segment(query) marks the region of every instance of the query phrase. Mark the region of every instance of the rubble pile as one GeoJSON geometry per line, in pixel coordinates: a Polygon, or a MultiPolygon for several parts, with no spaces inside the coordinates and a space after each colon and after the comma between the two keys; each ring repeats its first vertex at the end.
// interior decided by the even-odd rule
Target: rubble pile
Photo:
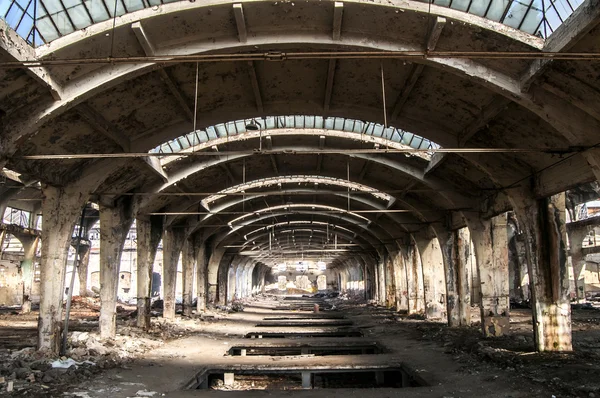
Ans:
{"type": "Polygon", "coordinates": [[[430,323],[401,323],[405,327],[413,328],[418,339],[436,342],[444,347],[446,353],[453,355],[455,360],[461,363],[463,371],[468,374],[493,373],[495,369],[501,369],[518,374],[533,382],[549,386],[556,391],[556,396],[567,397],[600,397],[600,384],[597,380],[594,367],[581,366],[582,363],[595,363],[600,359],[600,355],[588,351],[584,352],[576,351],[572,353],[535,353],[533,335],[513,334],[492,339],[484,339],[479,328],[475,326],[458,328],[450,328],[445,325],[430,323]]]}
{"type": "Polygon", "coordinates": [[[70,386],[90,378],[105,369],[121,366],[126,362],[140,356],[147,351],[162,346],[162,342],[134,328],[125,327],[120,329],[120,333],[113,339],[101,341],[98,333],[76,331],[70,333],[68,341],[69,347],[65,356],[58,359],[32,347],[28,347],[19,351],[7,349],[0,350],[0,395],[9,394],[22,397],[54,397],[59,396],[70,386]]]}

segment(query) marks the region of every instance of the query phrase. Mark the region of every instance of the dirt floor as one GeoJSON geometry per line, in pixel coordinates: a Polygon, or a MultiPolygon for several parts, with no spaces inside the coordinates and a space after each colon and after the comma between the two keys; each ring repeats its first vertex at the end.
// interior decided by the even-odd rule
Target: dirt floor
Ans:
{"type": "Polygon", "coordinates": [[[114,341],[100,342],[97,333],[97,302],[91,299],[76,299],[70,327],[70,348],[62,364],[66,369],[52,368],[51,362],[59,358],[49,358],[33,350],[36,337],[36,312],[22,316],[14,309],[0,310],[0,396],[31,397],[186,397],[239,395],[241,390],[244,397],[262,396],[385,397],[395,396],[418,397],[600,397],[600,380],[597,376],[600,351],[600,311],[596,309],[573,309],[573,335],[575,352],[567,354],[540,354],[533,351],[531,312],[527,309],[514,309],[511,314],[511,336],[492,339],[483,339],[478,326],[477,308],[473,309],[473,326],[469,328],[449,328],[443,324],[400,315],[393,311],[359,301],[335,299],[320,302],[320,313],[313,313],[314,302],[306,299],[287,301],[280,297],[264,296],[245,302],[241,312],[214,310],[195,318],[178,318],[172,323],[154,317],[152,330],[147,334],[134,327],[134,308],[124,306],[120,309],[118,335],[114,341]],[[384,351],[374,355],[367,348],[364,355],[357,351],[339,352],[354,347],[372,347],[375,343],[384,351]],[[272,333],[305,333],[303,338],[271,338],[272,333]],[[315,389],[302,389],[302,372],[315,374],[307,378],[315,389]],[[328,337],[318,337],[322,332],[337,333],[328,337]],[[247,333],[255,333],[256,338],[243,338],[247,333]],[[420,383],[426,386],[399,388],[420,383]],[[242,348],[246,350],[247,356],[239,356],[242,348]],[[363,336],[351,335],[359,331],[363,336]],[[272,374],[278,370],[286,374],[272,374]]]}

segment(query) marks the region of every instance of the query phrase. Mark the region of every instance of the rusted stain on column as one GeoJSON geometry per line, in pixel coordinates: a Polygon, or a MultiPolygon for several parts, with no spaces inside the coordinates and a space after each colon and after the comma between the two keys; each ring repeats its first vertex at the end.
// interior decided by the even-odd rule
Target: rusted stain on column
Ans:
{"type": "Polygon", "coordinates": [[[565,209],[565,193],[539,200],[533,200],[525,195],[514,201],[522,204],[517,213],[527,235],[526,249],[532,288],[531,290],[534,327],[534,338],[537,351],[572,351],[571,322],[571,314],[570,301],[568,296],[569,286],[566,250],[565,209]]]}
{"type": "Polygon", "coordinates": [[[99,321],[101,339],[114,338],[116,334],[116,306],[121,256],[124,243],[133,221],[133,210],[131,197],[122,197],[110,206],[100,203],[100,289],[101,307],[99,321]]]}
{"type": "Polygon", "coordinates": [[[58,353],[60,345],[62,306],[64,290],[65,270],[67,255],[72,233],[83,206],[88,199],[87,195],[74,189],[53,187],[45,184],[42,187],[42,212],[44,219],[44,230],[42,234],[40,290],[40,315],[38,319],[38,349],[58,353]]]}
{"type": "Polygon", "coordinates": [[[174,319],[176,306],[175,299],[176,292],[177,270],[179,259],[186,235],[185,228],[179,227],[170,227],[165,230],[163,237],[163,283],[164,287],[163,292],[164,305],[163,310],[163,318],[170,319],[174,319]]]}
{"type": "Polygon", "coordinates": [[[137,321],[137,326],[147,331],[150,327],[151,295],[153,271],[154,262],[159,244],[162,237],[164,217],[152,216],[148,219],[138,217],[136,221],[137,239],[137,308],[138,312],[137,321]]]}

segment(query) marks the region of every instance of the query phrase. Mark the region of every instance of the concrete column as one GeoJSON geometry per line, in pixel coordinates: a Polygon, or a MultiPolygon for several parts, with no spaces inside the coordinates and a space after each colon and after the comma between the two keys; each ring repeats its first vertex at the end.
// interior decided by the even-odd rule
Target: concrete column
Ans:
{"type": "Polygon", "coordinates": [[[408,310],[409,314],[416,313],[424,313],[425,306],[422,263],[418,251],[414,244],[406,245],[406,256],[405,260],[406,268],[408,292],[408,310]]]}
{"type": "Polygon", "coordinates": [[[227,301],[228,303],[233,301],[237,298],[236,294],[237,282],[237,265],[232,265],[229,270],[228,273],[228,288],[227,301]]]}
{"type": "MultiPolygon", "coordinates": [[[[378,299],[378,305],[385,305],[386,301],[386,276],[384,258],[380,253],[379,259],[377,261],[377,277],[378,299]]],[[[345,285],[344,288],[345,290],[345,285]]]]}
{"type": "Polygon", "coordinates": [[[394,258],[396,252],[387,251],[385,257],[385,286],[384,305],[389,308],[395,306],[396,302],[396,292],[395,269],[395,264],[394,258]]]}
{"type": "Polygon", "coordinates": [[[436,237],[423,235],[416,235],[415,239],[422,263],[425,309],[425,317],[434,319],[438,318],[442,319],[446,319],[446,301],[444,263],[439,242],[436,237]]]}
{"type": "Polygon", "coordinates": [[[537,200],[525,195],[513,196],[514,201],[518,206],[515,210],[527,237],[526,248],[530,279],[534,329],[534,338],[537,351],[572,351],[571,320],[571,310],[569,296],[569,284],[566,245],[565,212],[565,194],[563,193],[551,197],[537,200]]]}
{"type": "Polygon", "coordinates": [[[208,262],[208,282],[207,301],[210,303],[216,303],[218,299],[218,278],[219,266],[224,254],[225,254],[225,249],[221,248],[215,248],[211,254],[210,258],[208,262]]]}
{"type": "Polygon", "coordinates": [[[35,256],[40,238],[37,236],[33,235],[31,236],[18,236],[18,238],[22,244],[24,249],[24,256],[20,267],[22,276],[23,284],[22,307],[21,312],[24,314],[31,312],[31,294],[34,276],[33,267],[35,256]]]}
{"type": "Polygon", "coordinates": [[[176,306],[176,302],[175,298],[176,294],[177,270],[179,260],[185,240],[186,234],[185,229],[181,227],[170,227],[164,230],[163,239],[163,298],[164,302],[163,311],[163,318],[171,320],[175,318],[176,306]]]}
{"type": "Polygon", "coordinates": [[[408,282],[406,276],[406,267],[405,260],[401,252],[399,251],[392,253],[391,255],[394,268],[394,281],[395,301],[396,311],[409,311],[408,294],[408,282]]]}
{"type": "Polygon", "coordinates": [[[583,254],[582,245],[584,239],[587,235],[589,231],[587,226],[580,228],[567,228],[571,258],[571,264],[573,273],[575,296],[578,303],[581,300],[585,300],[585,275],[584,277],[586,262],[586,256],[583,254]]]}
{"type": "Polygon", "coordinates": [[[121,256],[124,243],[133,222],[133,210],[130,196],[117,201],[111,206],[100,203],[100,291],[101,307],[99,319],[100,337],[103,339],[114,338],[116,334],[116,306],[121,256]]]}
{"type": "Polygon", "coordinates": [[[227,293],[228,271],[230,266],[234,255],[228,255],[224,256],[219,265],[218,272],[218,281],[217,294],[218,304],[223,306],[226,305],[227,297],[227,293]]]}
{"type": "Polygon", "coordinates": [[[442,249],[445,271],[447,299],[447,314],[449,326],[465,326],[470,324],[470,305],[469,282],[467,270],[467,265],[470,254],[470,240],[468,228],[462,228],[458,230],[444,233],[445,237],[440,242],[442,249]]]}
{"type": "Polygon", "coordinates": [[[509,212],[508,215],[508,253],[510,285],[510,297],[518,302],[530,300],[529,285],[529,279],[525,245],[525,234],[520,230],[518,222],[513,212],[509,212]]]}
{"type": "Polygon", "coordinates": [[[183,315],[191,318],[193,308],[192,304],[193,298],[194,272],[196,268],[196,258],[194,248],[194,240],[187,238],[185,241],[182,253],[182,263],[183,267],[182,272],[183,284],[183,295],[182,299],[183,307],[183,315]]]}
{"type": "Polygon", "coordinates": [[[79,283],[79,295],[85,298],[88,294],[88,290],[87,288],[88,282],[88,272],[90,253],[90,248],[89,241],[82,239],[82,242],[80,242],[79,251],[78,271],[79,283]]]}
{"type": "Polygon", "coordinates": [[[195,237],[196,246],[197,268],[197,290],[197,314],[206,311],[207,295],[208,285],[207,287],[208,277],[208,262],[206,252],[206,243],[199,237],[195,237]]]}
{"type": "Polygon", "coordinates": [[[137,326],[146,330],[150,329],[151,293],[153,274],[153,267],[159,243],[162,237],[162,232],[163,218],[153,216],[149,218],[144,218],[138,217],[136,220],[137,244],[137,309],[138,313],[137,318],[137,326]]]}
{"type": "Polygon", "coordinates": [[[67,256],[74,227],[79,219],[81,211],[88,197],[75,189],[69,188],[58,188],[47,185],[42,185],[42,212],[44,219],[41,254],[40,313],[38,321],[38,349],[58,353],[60,348],[61,334],[60,326],[61,322],[66,263],[67,256]]]}
{"type": "Polygon", "coordinates": [[[490,220],[478,220],[468,221],[472,232],[471,235],[474,243],[480,282],[480,297],[481,323],[483,334],[487,337],[498,337],[507,333],[510,328],[509,309],[510,311],[509,294],[508,248],[507,220],[506,214],[494,217],[490,220]]]}

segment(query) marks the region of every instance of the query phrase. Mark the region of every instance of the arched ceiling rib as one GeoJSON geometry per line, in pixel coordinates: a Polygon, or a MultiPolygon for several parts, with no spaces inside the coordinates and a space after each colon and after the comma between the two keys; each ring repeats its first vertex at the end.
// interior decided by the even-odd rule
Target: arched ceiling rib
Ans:
{"type": "MultiPolygon", "coordinates": [[[[247,155],[181,159],[158,164],[150,162],[132,163],[122,170],[110,160],[37,162],[20,161],[19,156],[44,153],[143,152],[192,130],[195,65],[181,63],[163,68],[155,64],[91,65],[43,68],[59,85],[58,95],[38,97],[28,105],[9,109],[2,138],[0,160],[14,155],[8,166],[44,178],[45,170],[65,174],[60,183],[68,184],[70,178],[105,166],[111,176],[95,192],[100,195],[140,192],[148,195],[145,211],[189,211],[203,196],[184,197],[198,191],[215,193],[247,181],[303,173],[320,175],[358,182],[396,197],[394,210],[407,209],[413,212],[396,216],[437,223],[451,211],[470,209],[478,212],[481,197],[541,170],[535,181],[546,193],[592,177],[589,155],[577,155],[561,166],[570,168],[566,179],[557,180],[549,166],[557,161],[550,154],[480,154],[435,156],[432,160],[395,154],[343,154],[344,149],[406,144],[398,130],[391,129],[387,138],[381,125],[375,134],[359,134],[356,119],[382,122],[381,70],[383,66],[389,123],[433,140],[444,146],[507,147],[547,147],[594,144],[592,134],[600,126],[593,101],[566,101],[570,76],[561,82],[568,88],[558,89],[548,82],[530,87],[533,77],[566,62],[560,61],[535,69],[539,63],[525,60],[494,60],[427,57],[416,64],[399,60],[315,60],[271,62],[220,62],[201,64],[197,125],[201,128],[233,120],[256,118],[279,128],[267,128],[270,138],[239,130],[219,138],[217,129],[193,150],[246,151],[247,155]],[[275,115],[324,114],[322,131],[314,118],[311,132],[275,125],[275,115]],[[255,157],[250,151],[263,147],[281,149],[281,154],[255,157]],[[318,155],[321,135],[325,137],[324,146],[341,154],[318,155]],[[313,150],[315,155],[298,155],[286,150],[313,150]],[[153,193],[182,195],[151,197],[153,193]],[[335,119],[331,115],[355,119],[335,119]],[[335,130],[326,128],[329,120],[335,130]]],[[[342,29],[332,32],[333,1],[271,4],[265,1],[242,2],[249,34],[243,40],[236,28],[231,2],[178,3],[161,7],[161,13],[146,9],[117,18],[114,31],[108,22],[90,26],[86,32],[74,32],[36,51],[54,57],[102,56],[115,38],[114,56],[184,55],[247,51],[348,50],[422,50],[431,46],[441,50],[487,51],[491,48],[509,51],[535,51],[542,48],[543,41],[487,20],[433,4],[430,22],[436,21],[439,37],[424,44],[430,26],[422,23],[430,7],[420,1],[369,2],[358,0],[345,2],[342,29]],[[452,21],[444,26],[438,16],[452,21]],[[171,23],[176,19],[194,24],[171,23]]],[[[369,214],[372,226],[361,225],[353,217],[337,218],[377,247],[404,233],[396,217],[369,214]]],[[[218,226],[209,231],[222,244],[240,242],[244,233],[270,218],[266,217],[231,231],[218,226]]],[[[335,218],[306,211],[273,216],[274,220],[337,222],[335,218]]],[[[260,207],[260,187],[252,198],[223,202],[231,212],[245,211],[244,206],[260,207]]],[[[563,51],[576,44],[574,32],[571,40],[559,35],[552,43],[552,51],[563,51]]],[[[315,204],[344,208],[343,198],[333,195],[315,204]]],[[[351,209],[373,209],[373,202],[354,200],[351,209]]],[[[289,199],[277,197],[267,207],[283,206],[289,199]]],[[[306,128],[306,116],[293,116],[294,125],[299,117],[306,128]]],[[[0,110],[8,102],[0,97],[0,110]]],[[[224,211],[218,217],[230,222],[224,211]]],[[[467,2],[454,1],[454,8],[467,2]]]]}
{"type": "MultiPolygon", "coordinates": [[[[0,16],[26,40],[32,45],[37,46],[54,41],[56,39],[78,30],[84,29],[94,24],[150,7],[158,12],[163,4],[174,3],[184,0],[130,0],[114,3],[109,0],[97,0],[93,2],[77,0],[66,3],[48,1],[39,0],[39,10],[34,2],[30,2],[23,6],[16,0],[2,2],[0,6],[0,16]]],[[[548,0],[546,11],[534,1],[525,1],[507,2],[503,0],[471,1],[417,0],[421,2],[431,3],[435,6],[446,7],[486,18],[540,37],[547,37],[581,4],[583,0],[548,0]]]]}

